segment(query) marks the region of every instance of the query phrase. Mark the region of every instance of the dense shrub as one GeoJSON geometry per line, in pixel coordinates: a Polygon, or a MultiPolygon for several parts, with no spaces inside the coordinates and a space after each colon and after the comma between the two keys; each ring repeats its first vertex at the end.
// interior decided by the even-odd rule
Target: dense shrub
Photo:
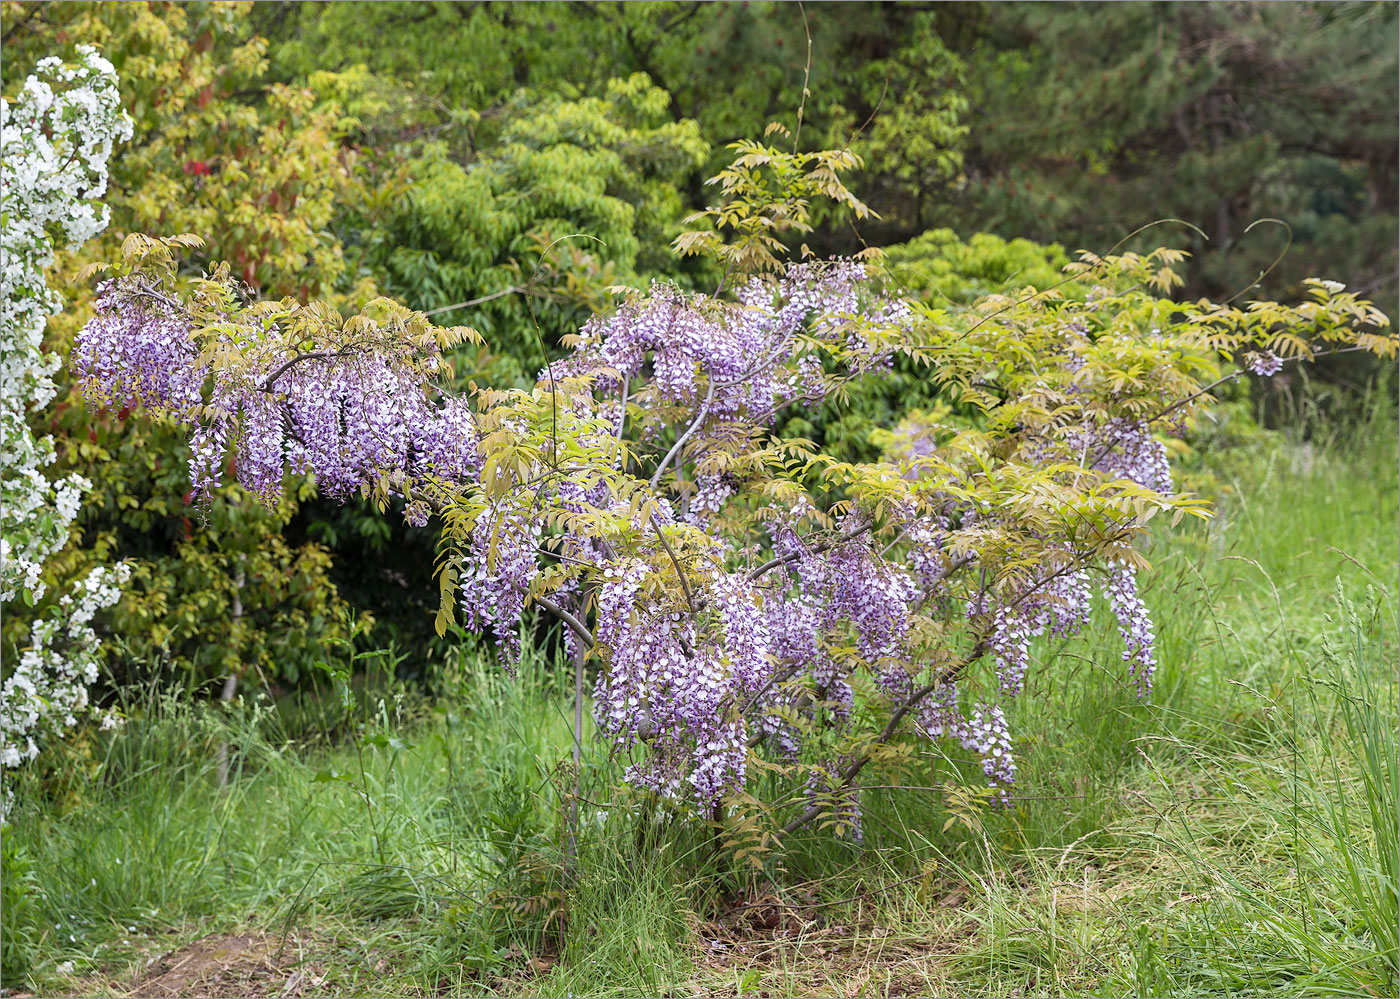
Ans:
{"type": "Polygon", "coordinates": [[[177,280],[178,240],[131,239],[74,351],[89,396],[107,404],[144,404],[190,427],[194,492],[218,491],[229,456],[247,493],[275,503],[289,472],[313,471],[324,495],[398,499],[410,524],[441,521],[439,632],[455,622],[493,635],[508,662],[520,657],[531,607],[557,617],[580,676],[592,665],[595,726],[634,761],[626,780],[680,809],[723,820],[755,864],[779,836],[825,816],[839,833],[860,837],[859,775],[871,764],[894,780],[914,757],[907,735],[956,741],[979,758],[994,795],[1004,795],[1017,774],[1005,708],[1023,689],[1033,637],[1075,635],[1087,620],[1097,588],[1120,624],[1125,675],[1146,697],[1156,665],[1154,630],[1136,580],[1146,562],[1133,544],[1154,516],[1205,515],[1201,500],[1176,490],[1163,440],[1222,383],[1343,350],[1396,355],[1386,317],[1335,281],[1310,281],[1308,300],[1296,306],[1171,301],[1183,253],[1082,255],[1066,268],[1074,285],[941,306],[891,296],[860,260],[787,262],[783,239],[809,233],[816,198],[860,215],[868,211],[840,180],[860,160],[848,151],[809,154],[746,141],[716,181],[722,198],[675,241],[679,252],[713,259],[730,293],[695,293],[659,282],[585,325],[532,389],[456,391],[440,376],[446,351],[481,339],[381,298],[354,317],[291,299],[244,304],[224,269],[194,283],[177,280]],[[775,432],[777,416],[879,378],[897,355],[923,367],[945,406],[909,415],[883,436],[878,460],[857,460],[775,432]],[[779,799],[753,798],[752,769],[786,777],[779,799]]]}

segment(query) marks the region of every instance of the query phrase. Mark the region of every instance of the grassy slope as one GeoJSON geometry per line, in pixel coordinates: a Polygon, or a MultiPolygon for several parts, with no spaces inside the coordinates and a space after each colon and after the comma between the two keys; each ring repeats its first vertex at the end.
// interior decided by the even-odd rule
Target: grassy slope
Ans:
{"type": "MultiPolygon", "coordinates": [[[[379,747],[321,750],[279,740],[277,718],[252,708],[229,724],[168,704],[95,749],[106,764],[101,782],[77,774],[68,806],[20,809],[6,829],[6,964],[30,956],[29,984],[50,993],[122,994],[172,963],[147,960],[209,933],[261,933],[265,994],[762,995],[902,994],[1229,995],[1395,995],[1394,856],[1377,853],[1395,835],[1396,437],[1389,425],[1323,451],[1289,448],[1241,463],[1215,521],[1156,544],[1151,592],[1163,664],[1153,702],[1141,705],[1120,678],[1118,637],[1106,619],[1084,643],[1046,650],[1014,719],[1024,779],[1011,809],[960,808],[941,791],[867,791],[865,849],[818,836],[795,839],[774,882],[715,871],[706,838],[599,809],[611,763],[595,754],[585,760],[585,821],[576,883],[561,891],[556,787],[570,784],[565,698],[529,671],[516,682],[475,669],[461,679],[460,718],[388,700],[359,708],[379,747]],[[225,793],[214,787],[214,746],[229,739],[237,772],[225,793]],[[19,904],[14,889],[28,878],[34,890],[19,904]],[[1366,774],[1382,777],[1368,800],[1366,774]]],[[[935,788],[954,764],[931,757],[908,782],[935,788]]]]}

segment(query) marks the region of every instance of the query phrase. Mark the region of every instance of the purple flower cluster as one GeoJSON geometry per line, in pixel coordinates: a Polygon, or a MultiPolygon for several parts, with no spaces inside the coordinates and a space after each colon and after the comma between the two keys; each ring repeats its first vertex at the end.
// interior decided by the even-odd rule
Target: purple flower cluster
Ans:
{"type": "Polygon", "coordinates": [[[720,574],[711,584],[709,590],[710,604],[718,611],[723,629],[722,644],[730,673],[730,683],[738,690],[750,695],[766,682],[773,670],[769,657],[771,642],[768,619],[759,605],[757,592],[742,574],[720,574]]]}
{"type": "Polygon", "coordinates": [[[88,396],[104,403],[140,403],[193,425],[191,475],[195,495],[204,495],[222,482],[225,462],[232,457],[239,483],[270,505],[278,499],[287,472],[314,474],[322,492],[342,498],[385,475],[402,484],[410,476],[462,481],[475,473],[477,437],[467,403],[454,399],[431,401],[427,384],[437,353],[409,340],[377,342],[372,349],[339,348],[289,352],[276,324],[238,326],[237,333],[222,333],[211,347],[237,353],[240,361],[211,380],[189,320],[171,300],[130,278],[106,283],[99,292],[96,314],[77,335],[74,356],[88,396]],[[201,398],[206,380],[213,381],[209,398],[201,398]]]}
{"type": "Polygon", "coordinates": [[[1006,800],[1007,789],[1016,779],[1016,768],[1004,709],[998,704],[975,703],[970,715],[963,714],[958,705],[958,692],[956,684],[944,684],[923,700],[916,710],[917,726],[929,738],[949,737],[956,740],[967,750],[976,753],[991,784],[999,789],[1001,800],[1006,800]]]}
{"type": "Polygon", "coordinates": [[[1129,675],[1136,680],[1140,695],[1145,696],[1151,692],[1153,675],[1156,665],[1154,628],[1148,611],[1138,592],[1135,571],[1128,566],[1116,565],[1109,568],[1104,592],[1117,619],[1119,630],[1125,644],[1123,659],[1128,665],[1129,675]]]}
{"type": "MultiPolygon", "coordinates": [[[[902,321],[909,308],[901,302],[873,295],[864,265],[847,259],[794,265],[776,282],[755,278],[738,290],[736,304],[726,304],[708,296],[688,294],[670,285],[655,284],[646,298],[626,302],[610,315],[592,318],[581,330],[571,354],[541,377],[589,379],[601,397],[598,411],[612,413],[613,399],[634,383],[644,382],[651,413],[667,413],[665,425],[683,428],[694,422],[698,432],[687,453],[697,462],[740,421],[768,426],[779,409],[796,401],[820,401],[829,390],[820,355],[823,345],[852,352],[850,368],[862,369],[885,360],[889,351],[867,342],[859,331],[860,321],[886,325],[902,321]]],[[[717,475],[704,475],[689,508],[691,522],[704,523],[722,507],[733,486],[717,475]]],[[[644,439],[657,439],[664,425],[653,420],[640,430],[644,439]]]]}
{"type": "Polygon", "coordinates": [[[727,476],[720,474],[708,474],[702,473],[696,477],[695,492],[691,498],[686,516],[687,521],[696,525],[702,525],[710,521],[723,507],[725,503],[734,492],[734,486],[727,476]]]}
{"type": "Polygon", "coordinates": [[[763,733],[769,736],[784,756],[795,757],[801,749],[800,732],[778,713],[778,709],[796,710],[810,717],[812,697],[827,702],[838,722],[848,717],[854,693],[844,678],[854,663],[839,664],[825,648],[822,614],[813,598],[804,592],[771,593],[764,606],[770,640],[770,652],[776,664],[777,675],[787,678],[785,682],[767,693],[763,700],[764,712],[758,720],[763,733]]]}
{"type": "MultiPolygon", "coordinates": [[[[855,630],[860,655],[870,663],[897,655],[907,631],[911,604],[918,595],[918,588],[912,576],[900,566],[882,558],[866,544],[854,542],[837,546],[819,554],[804,551],[792,564],[792,575],[819,610],[817,620],[819,629],[826,631],[847,623],[855,630]]],[[[792,543],[801,544],[791,534],[792,543]]]]}
{"type": "Polygon", "coordinates": [[[910,691],[909,673],[893,659],[902,661],[910,611],[919,589],[910,573],[878,557],[868,544],[852,542],[816,552],[804,548],[787,520],[773,527],[777,548],[798,556],[787,573],[773,573],[761,594],[743,573],[716,573],[694,596],[706,609],[698,621],[682,607],[662,608],[642,598],[650,567],[641,558],[608,569],[598,595],[596,635],[607,651],[595,692],[597,724],[622,746],[649,745],[648,759],[628,772],[630,781],[670,794],[689,781],[700,808],[708,808],[743,785],[749,728],[736,709],[761,695],[754,722],[788,756],[800,751],[800,732],[783,716],[784,709],[811,715],[818,703],[828,706],[836,720],[848,716],[853,694],[845,676],[862,660],[884,678],[891,697],[906,697],[910,691]],[[843,644],[853,639],[859,660],[837,663],[827,650],[828,637],[843,644]]]}
{"type": "Polygon", "coordinates": [[[1030,640],[1038,634],[1030,620],[1010,609],[1003,607],[995,611],[989,644],[995,658],[1000,689],[1004,696],[1011,697],[1021,693],[1030,660],[1030,640]]]}
{"type": "MultiPolygon", "coordinates": [[[[1143,697],[1150,693],[1156,664],[1154,631],[1149,612],[1138,594],[1135,571],[1127,565],[1118,564],[1109,567],[1104,592],[1116,617],[1126,646],[1123,657],[1143,697]]],[[[1106,428],[1103,436],[1116,446],[1100,461],[1099,467],[1164,495],[1170,495],[1174,490],[1166,449],[1145,424],[1115,421],[1106,428]]]]}
{"type": "Polygon", "coordinates": [[[1108,474],[1129,480],[1163,495],[1171,495],[1174,490],[1166,448],[1144,423],[1115,418],[1089,439],[1087,447],[1092,452],[1104,451],[1094,466],[1108,474]]]}
{"type": "Polygon", "coordinates": [[[71,358],[89,398],[100,403],[140,404],[191,420],[202,400],[202,389],[209,372],[208,366],[200,364],[188,317],[160,295],[124,287],[110,279],[97,287],[94,316],[76,335],[71,358]]]}
{"type": "Polygon", "coordinates": [[[1017,603],[998,607],[994,613],[989,642],[995,658],[1000,690],[1005,697],[1013,697],[1021,692],[1029,664],[1031,639],[1048,634],[1058,638],[1076,635],[1087,621],[1091,610],[1091,597],[1088,573],[1081,569],[1052,569],[1039,576],[1037,581],[1022,594],[1017,603]]]}
{"type": "Polygon", "coordinates": [[[753,694],[771,677],[768,622],[757,602],[757,595],[741,575],[719,574],[702,593],[713,619],[703,631],[688,613],[661,610],[639,598],[650,570],[641,558],[607,569],[598,594],[597,639],[607,652],[607,667],[599,672],[595,689],[595,721],[621,748],[646,743],[651,748],[646,762],[628,769],[628,781],[673,795],[683,781],[691,784],[699,808],[708,809],[743,785],[747,764],[747,726],[738,713],[740,697],[753,694]]]}
{"type": "Polygon", "coordinates": [[[1270,377],[1279,372],[1283,366],[1283,360],[1271,351],[1264,350],[1256,352],[1246,352],[1243,357],[1245,367],[1256,375],[1263,377],[1270,377]]]}
{"type": "Polygon", "coordinates": [[[484,511],[473,526],[470,548],[459,580],[459,598],[465,628],[475,631],[493,633],[508,662],[517,662],[521,651],[519,630],[527,592],[539,571],[536,550],[543,532],[540,522],[526,509],[484,511]]]}
{"type": "Polygon", "coordinates": [[[775,551],[792,558],[786,573],[772,573],[766,582],[764,610],[769,665],[765,674],[781,681],[763,688],[756,724],[784,756],[795,757],[801,749],[801,733],[790,720],[793,711],[811,721],[820,707],[832,724],[843,724],[850,716],[855,696],[847,677],[861,665],[870,669],[888,696],[896,702],[910,694],[912,687],[905,645],[912,606],[918,590],[911,576],[901,568],[878,557],[869,546],[856,541],[815,552],[803,545],[791,526],[795,517],[785,517],[772,527],[775,551]],[[832,648],[851,648],[850,653],[833,654],[832,648]]]}

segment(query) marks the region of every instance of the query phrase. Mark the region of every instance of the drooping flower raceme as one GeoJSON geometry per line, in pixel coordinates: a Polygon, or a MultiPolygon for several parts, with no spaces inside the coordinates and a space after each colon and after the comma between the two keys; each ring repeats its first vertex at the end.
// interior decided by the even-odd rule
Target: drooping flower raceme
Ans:
{"type": "MultiPolygon", "coordinates": [[[[213,329],[198,326],[181,304],[140,278],[129,276],[110,279],[99,286],[96,314],[76,336],[73,359],[88,398],[96,403],[143,404],[192,425],[190,476],[196,498],[209,492],[231,466],[241,485],[267,503],[276,502],[287,473],[315,473],[320,488],[330,496],[345,497],[386,475],[394,486],[415,479],[461,479],[475,467],[476,435],[465,400],[429,397],[425,379],[440,361],[440,345],[425,320],[384,299],[369,304],[365,315],[346,322],[326,309],[329,341],[306,347],[298,337],[302,326],[321,313],[287,302],[213,329]],[[238,357],[236,366],[222,368],[209,399],[200,394],[215,365],[202,357],[211,354],[238,357]]],[[[213,320],[231,319],[233,290],[220,286],[209,302],[213,320]]]]}
{"type": "MultiPolygon", "coordinates": [[[[42,350],[47,318],[62,306],[59,297],[46,286],[45,271],[54,260],[55,240],[68,247],[80,244],[105,228],[108,214],[101,200],[107,185],[107,162],[115,143],[129,138],[133,126],[121,108],[114,68],[91,47],[80,46],[72,65],[51,57],[40,62],[13,104],[0,103],[0,212],[4,216],[0,286],[0,433],[3,437],[3,475],[0,480],[0,601],[21,598],[32,605],[46,594],[43,565],[67,543],[70,526],[89,483],[75,475],[52,481],[42,471],[56,457],[51,436],[35,437],[28,426],[29,413],[42,410],[57,392],[52,376],[61,359],[42,350]]],[[[95,570],[37,621],[0,695],[0,764],[8,769],[36,756],[41,741],[72,726],[87,707],[87,686],[95,679],[98,642],[90,623],[96,611],[117,599],[125,568],[95,570]]]]}

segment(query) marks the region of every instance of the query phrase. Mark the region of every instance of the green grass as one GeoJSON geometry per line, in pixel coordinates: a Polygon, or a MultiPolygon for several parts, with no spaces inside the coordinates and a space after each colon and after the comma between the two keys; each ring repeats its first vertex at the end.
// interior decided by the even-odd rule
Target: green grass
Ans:
{"type": "MultiPolygon", "coordinates": [[[[261,941],[241,994],[510,995],[850,995],[927,994],[1117,996],[1393,995],[1397,994],[1396,433],[1391,422],[1378,421],[1326,447],[1290,445],[1217,464],[1219,517],[1154,542],[1151,590],[1162,664],[1152,702],[1141,704],[1121,679],[1118,637],[1107,619],[1082,643],[1044,648],[1013,719],[1023,775],[1012,807],[991,811],[939,790],[868,790],[864,848],[816,834],[797,835],[759,877],[716,859],[708,831],[676,828],[609,791],[623,763],[590,746],[579,778],[584,800],[578,858],[567,859],[562,803],[573,783],[566,674],[535,661],[513,680],[471,659],[434,703],[388,684],[360,696],[354,716],[313,704],[333,738],[302,737],[308,705],[249,703],[223,713],[146,696],[119,733],[83,742],[42,788],[32,781],[4,831],[3,985],[52,992],[123,995],[173,963],[159,958],[197,939],[233,933],[261,941]],[[218,744],[229,744],[234,774],[223,791],[215,783],[218,744]]],[[[910,783],[936,789],[967,765],[928,753],[910,783]]],[[[210,973],[229,990],[236,967],[210,973]]]]}

